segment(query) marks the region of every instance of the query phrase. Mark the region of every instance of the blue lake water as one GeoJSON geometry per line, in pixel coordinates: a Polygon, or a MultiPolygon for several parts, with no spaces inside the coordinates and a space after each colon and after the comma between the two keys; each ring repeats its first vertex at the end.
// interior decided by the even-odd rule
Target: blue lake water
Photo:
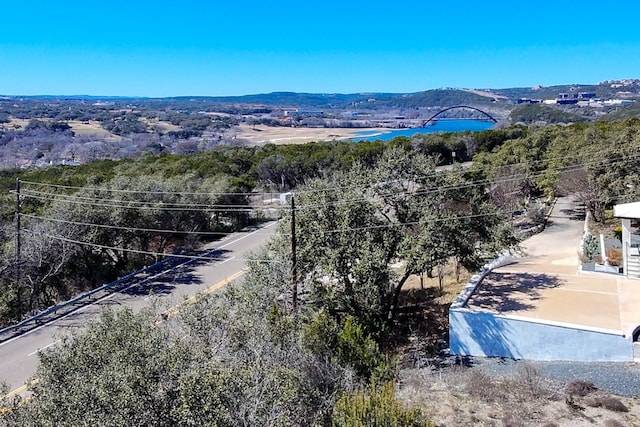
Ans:
{"type": "Polygon", "coordinates": [[[357,141],[370,141],[381,140],[386,141],[401,136],[405,136],[410,137],[417,134],[423,134],[445,132],[481,131],[491,129],[494,125],[492,121],[474,120],[438,120],[434,125],[421,128],[399,129],[391,129],[386,133],[365,131],[361,132],[350,140],[357,141]]]}

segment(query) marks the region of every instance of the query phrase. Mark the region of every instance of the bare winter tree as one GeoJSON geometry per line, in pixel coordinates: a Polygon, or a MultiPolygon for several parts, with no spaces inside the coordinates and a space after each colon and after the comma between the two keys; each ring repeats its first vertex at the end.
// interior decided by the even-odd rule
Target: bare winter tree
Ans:
{"type": "Polygon", "coordinates": [[[608,200],[599,188],[594,178],[583,165],[578,165],[564,170],[558,182],[557,187],[558,192],[562,194],[572,194],[578,201],[582,203],[591,214],[595,221],[602,222],[605,220],[604,211],[607,204],[608,200]]]}
{"type": "Polygon", "coordinates": [[[515,166],[503,166],[498,168],[489,187],[489,192],[492,199],[497,205],[507,211],[516,211],[522,204],[527,205],[531,194],[531,185],[526,173],[515,166]]]}

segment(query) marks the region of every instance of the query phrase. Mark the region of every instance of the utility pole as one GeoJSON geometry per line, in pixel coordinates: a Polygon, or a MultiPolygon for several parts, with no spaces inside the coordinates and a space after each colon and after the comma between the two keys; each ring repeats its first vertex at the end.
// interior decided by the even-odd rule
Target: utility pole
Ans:
{"type": "Polygon", "coordinates": [[[15,247],[15,271],[16,287],[18,294],[18,303],[19,305],[18,310],[21,311],[20,303],[19,286],[20,282],[20,278],[21,248],[21,238],[20,234],[21,228],[21,204],[20,185],[21,183],[19,177],[16,180],[16,218],[15,247]]]}
{"type": "Polygon", "coordinates": [[[291,258],[292,262],[291,279],[292,303],[292,310],[295,314],[297,311],[297,296],[298,292],[297,285],[297,272],[296,249],[296,243],[295,220],[295,206],[294,195],[295,194],[291,193],[291,258]]]}

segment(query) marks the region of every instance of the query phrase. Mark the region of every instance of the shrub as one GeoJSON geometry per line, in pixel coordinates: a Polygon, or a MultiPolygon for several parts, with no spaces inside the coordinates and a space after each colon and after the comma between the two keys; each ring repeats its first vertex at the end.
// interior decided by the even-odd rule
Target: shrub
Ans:
{"type": "Polygon", "coordinates": [[[388,382],[381,385],[372,384],[364,389],[342,395],[336,403],[332,417],[332,426],[337,427],[376,427],[380,426],[413,427],[436,427],[433,423],[424,416],[419,409],[404,407],[395,397],[393,382],[388,382]]]}
{"type": "Polygon", "coordinates": [[[585,396],[597,390],[597,389],[593,383],[589,381],[579,380],[575,380],[567,384],[565,391],[570,395],[585,396]]]}
{"type": "Polygon", "coordinates": [[[536,224],[544,224],[546,221],[546,210],[545,205],[538,203],[533,203],[527,208],[526,214],[529,220],[536,224]]]}
{"type": "Polygon", "coordinates": [[[610,265],[615,266],[619,266],[621,265],[622,257],[622,252],[620,248],[611,248],[606,251],[607,260],[610,265]]]}
{"type": "Polygon", "coordinates": [[[596,397],[585,399],[585,403],[589,406],[594,407],[599,407],[607,409],[616,412],[628,412],[629,410],[625,404],[619,399],[615,397],[611,396],[605,396],[603,397],[596,397]]]}
{"type": "Polygon", "coordinates": [[[472,370],[469,375],[466,382],[464,384],[465,391],[471,396],[481,398],[485,401],[491,401],[498,400],[503,396],[496,396],[495,391],[501,389],[496,386],[490,377],[486,374],[477,370],[472,370]]]}
{"type": "Polygon", "coordinates": [[[599,251],[599,242],[597,238],[591,234],[587,234],[584,239],[583,246],[583,252],[585,256],[588,260],[594,260],[599,251]]]}
{"type": "Polygon", "coordinates": [[[367,380],[371,378],[378,380],[390,380],[395,376],[396,370],[395,364],[386,356],[380,352],[378,345],[372,337],[359,325],[354,317],[348,316],[342,329],[338,334],[336,354],[339,361],[344,365],[352,367],[358,376],[362,379],[367,380]]]}

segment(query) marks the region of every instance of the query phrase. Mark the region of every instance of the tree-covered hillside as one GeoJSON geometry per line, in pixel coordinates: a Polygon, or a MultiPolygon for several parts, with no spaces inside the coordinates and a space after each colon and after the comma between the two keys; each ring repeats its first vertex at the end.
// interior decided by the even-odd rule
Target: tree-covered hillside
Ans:
{"type": "Polygon", "coordinates": [[[538,123],[551,124],[566,123],[564,124],[585,122],[589,120],[586,116],[570,112],[556,106],[550,106],[542,104],[524,104],[516,107],[510,112],[509,119],[512,124],[518,123],[531,124],[538,123]]]}

